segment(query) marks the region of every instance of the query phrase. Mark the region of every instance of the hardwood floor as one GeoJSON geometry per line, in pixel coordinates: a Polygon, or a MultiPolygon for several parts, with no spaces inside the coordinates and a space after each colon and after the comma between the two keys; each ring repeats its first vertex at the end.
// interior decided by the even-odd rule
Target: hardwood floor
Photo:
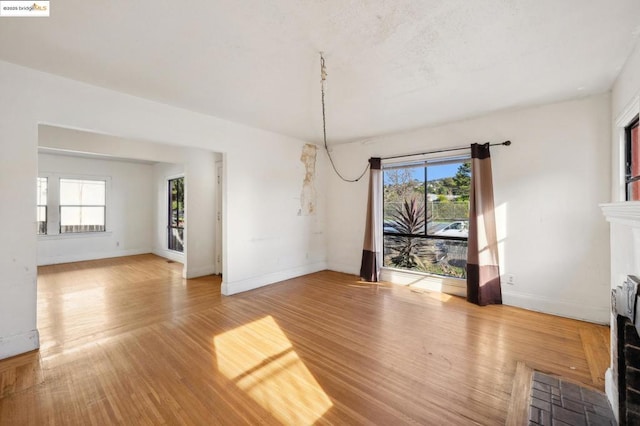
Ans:
{"type": "Polygon", "coordinates": [[[385,424],[471,424],[498,425],[506,422],[517,362],[538,370],[559,375],[602,389],[603,370],[608,364],[607,327],[501,306],[478,307],[458,298],[386,284],[372,285],[359,282],[353,276],[327,271],[301,277],[239,295],[222,297],[217,276],[185,281],[180,276],[181,265],[149,254],[141,256],[41,267],[38,280],[38,325],[41,336],[41,350],[0,362],[0,424],[66,425],[75,424],[385,424]]]}

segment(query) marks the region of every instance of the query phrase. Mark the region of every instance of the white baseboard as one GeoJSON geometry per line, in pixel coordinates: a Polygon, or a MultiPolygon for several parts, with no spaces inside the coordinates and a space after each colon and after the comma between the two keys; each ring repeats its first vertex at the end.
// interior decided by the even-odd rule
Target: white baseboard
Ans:
{"type": "Polygon", "coordinates": [[[189,268],[187,264],[186,277],[184,278],[190,279],[215,274],[215,266],[214,264],[196,268],[189,268]]]}
{"type": "Polygon", "coordinates": [[[38,349],[40,345],[39,342],[39,333],[37,329],[29,331],[29,332],[11,336],[4,337],[0,337],[0,359],[7,358],[34,350],[38,349]]]}
{"type": "Polygon", "coordinates": [[[234,282],[223,282],[221,291],[223,295],[230,295],[251,290],[271,284],[293,278],[327,269],[327,265],[325,261],[315,263],[264,275],[234,282]]]}
{"type": "Polygon", "coordinates": [[[183,263],[184,265],[184,260],[185,258],[183,253],[165,249],[155,249],[151,252],[156,255],[176,262],[183,263]]]}
{"type": "Polygon", "coordinates": [[[360,275],[360,270],[351,264],[329,261],[327,267],[329,270],[337,272],[345,273],[351,275],[360,275]]]}
{"type": "Polygon", "coordinates": [[[614,414],[617,422],[619,423],[619,411],[618,394],[618,390],[616,386],[611,368],[608,368],[605,373],[605,392],[612,408],[614,414]]]}
{"type": "MultiPolygon", "coordinates": [[[[588,306],[570,301],[553,299],[531,294],[515,292],[505,290],[506,285],[502,285],[503,304],[529,310],[606,325],[610,323],[610,306],[588,306]]],[[[401,285],[411,285],[433,291],[466,297],[466,283],[462,280],[450,279],[437,276],[411,272],[388,268],[381,268],[381,280],[401,285]]],[[[354,274],[352,265],[330,262],[329,269],[333,271],[354,274]]]]}
{"type": "Polygon", "coordinates": [[[530,310],[559,316],[601,324],[609,325],[610,321],[610,306],[590,306],[573,302],[547,298],[529,294],[505,291],[503,285],[503,304],[522,308],[530,310]]]}
{"type": "Polygon", "coordinates": [[[152,253],[151,249],[147,248],[141,249],[120,250],[109,252],[103,252],[85,253],[69,255],[55,256],[51,256],[39,258],[37,262],[38,266],[50,265],[57,264],[92,260],[128,256],[152,253]]]}

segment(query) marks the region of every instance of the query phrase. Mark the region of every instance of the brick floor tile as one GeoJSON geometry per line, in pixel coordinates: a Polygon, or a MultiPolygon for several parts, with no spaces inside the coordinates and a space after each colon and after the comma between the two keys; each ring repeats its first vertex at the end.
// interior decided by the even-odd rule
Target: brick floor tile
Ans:
{"type": "Polygon", "coordinates": [[[559,387],[559,381],[558,379],[539,372],[535,371],[533,375],[533,380],[539,382],[547,384],[552,386],[559,387]]]}
{"type": "Polygon", "coordinates": [[[531,405],[532,407],[536,407],[542,410],[549,411],[551,411],[551,404],[548,402],[531,397],[531,405]]]}
{"type": "Polygon", "coordinates": [[[531,406],[530,409],[529,416],[529,420],[536,423],[540,423],[540,412],[541,410],[539,408],[531,406]]]}
{"type": "Polygon", "coordinates": [[[587,415],[587,424],[590,426],[615,426],[615,421],[613,421],[609,418],[608,417],[600,416],[600,415],[588,412],[587,415]]]}
{"type": "Polygon", "coordinates": [[[564,401],[565,397],[566,398],[579,402],[582,401],[582,396],[580,391],[580,387],[572,383],[561,381],[560,391],[564,401]]]}
{"type": "Polygon", "coordinates": [[[537,389],[532,389],[532,391],[531,395],[536,398],[549,402],[551,402],[551,394],[537,389]]]}
{"type": "Polygon", "coordinates": [[[574,426],[586,426],[586,418],[584,414],[579,414],[569,410],[557,406],[553,406],[552,414],[554,421],[559,420],[574,426]]]}
{"type": "Polygon", "coordinates": [[[574,412],[581,414],[585,414],[585,409],[584,405],[580,402],[576,402],[572,400],[563,398],[562,402],[563,402],[562,406],[567,409],[574,412]]]}
{"type": "Polygon", "coordinates": [[[601,406],[602,407],[609,407],[609,403],[605,394],[591,389],[582,388],[581,390],[582,394],[583,400],[592,404],[601,406]]]}
{"type": "Polygon", "coordinates": [[[532,387],[533,389],[537,389],[542,391],[550,393],[551,391],[551,386],[545,383],[534,381],[533,382],[532,387]]]}

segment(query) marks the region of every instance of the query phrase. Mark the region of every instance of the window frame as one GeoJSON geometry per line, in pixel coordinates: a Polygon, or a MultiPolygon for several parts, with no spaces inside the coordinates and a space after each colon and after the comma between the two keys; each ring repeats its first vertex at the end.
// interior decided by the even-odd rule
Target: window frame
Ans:
{"type": "Polygon", "coordinates": [[[58,235],[68,235],[91,234],[101,234],[107,232],[107,218],[108,214],[107,210],[108,200],[109,179],[105,177],[87,176],[62,176],[58,176],[58,227],[58,235]],[[104,204],[99,205],[89,204],[63,204],[61,201],[62,181],[64,180],[73,181],[87,181],[104,182],[104,204]],[[62,211],[63,207],[102,207],[103,211],[103,218],[104,224],[102,230],[70,231],[63,231],[62,218],[62,211]]]}
{"type": "Polygon", "coordinates": [[[427,210],[428,202],[428,193],[426,186],[428,179],[428,167],[430,163],[432,166],[470,162],[471,158],[469,154],[464,156],[459,156],[420,160],[413,162],[407,162],[395,166],[391,163],[387,165],[383,164],[382,168],[383,178],[383,188],[382,193],[384,194],[384,174],[385,170],[405,168],[412,168],[424,163],[424,174],[425,192],[424,196],[425,214],[425,221],[424,234],[411,234],[395,232],[384,232],[384,218],[385,204],[384,195],[382,201],[383,214],[382,233],[383,236],[411,237],[458,241],[468,241],[468,237],[458,237],[429,234],[426,217],[428,212],[427,210]]]}
{"type": "MultiPolygon", "coordinates": [[[[422,166],[426,168],[439,165],[471,163],[471,156],[469,152],[456,155],[438,153],[424,155],[412,160],[387,160],[382,162],[382,186],[381,190],[382,198],[382,211],[378,225],[381,235],[382,244],[381,267],[385,274],[391,274],[403,282],[411,276],[423,276],[438,280],[439,285],[447,285],[451,289],[463,288],[462,282],[466,281],[466,266],[464,276],[444,274],[433,271],[424,271],[385,263],[387,237],[416,238],[426,240],[457,243],[464,243],[468,248],[468,237],[461,237],[442,235],[437,235],[430,233],[427,219],[428,213],[428,197],[429,193],[427,188],[428,178],[428,170],[424,170],[425,198],[425,224],[423,233],[411,234],[396,232],[385,232],[385,204],[384,186],[385,170],[422,166]]],[[[453,290],[456,295],[461,290],[453,290]]],[[[471,194],[471,187],[469,187],[469,197],[471,194]]],[[[391,279],[391,275],[387,275],[387,279],[391,279]]],[[[469,221],[468,217],[464,219],[469,221]]]]}
{"type": "MultiPolygon", "coordinates": [[[[185,231],[185,226],[173,226],[171,221],[173,212],[174,210],[171,205],[172,203],[172,188],[171,184],[173,181],[182,180],[183,184],[182,204],[183,208],[183,218],[186,214],[185,202],[186,182],[184,175],[179,175],[167,178],[167,249],[177,253],[184,253],[185,249],[184,238],[185,231]],[[181,230],[183,239],[182,250],[178,250],[171,247],[172,235],[174,229],[181,230]]],[[[176,209],[178,219],[179,217],[179,209],[176,209]]],[[[186,217],[183,222],[186,223],[186,217]]]]}
{"type": "Polygon", "coordinates": [[[615,121],[614,128],[615,137],[612,140],[612,175],[611,198],[611,202],[627,202],[626,191],[626,146],[627,138],[626,129],[640,114],[640,93],[631,98],[627,104],[618,115],[615,121]]]}
{"type": "MultiPolygon", "coordinates": [[[[624,170],[624,179],[625,201],[631,201],[631,189],[632,183],[640,181],[640,175],[632,175],[633,158],[632,133],[633,129],[637,129],[639,127],[640,119],[640,113],[624,128],[625,141],[624,148],[624,161],[625,165],[624,170]]],[[[634,201],[640,201],[639,199],[634,201]]],[[[640,147],[640,142],[638,146],[640,147]]]]}

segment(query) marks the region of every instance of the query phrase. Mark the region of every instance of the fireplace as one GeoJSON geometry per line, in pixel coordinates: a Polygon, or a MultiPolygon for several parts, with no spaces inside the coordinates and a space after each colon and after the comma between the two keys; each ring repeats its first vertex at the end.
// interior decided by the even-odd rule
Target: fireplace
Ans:
{"type": "Polygon", "coordinates": [[[640,281],[637,277],[629,275],[622,285],[612,289],[612,312],[615,319],[614,328],[612,335],[614,339],[612,343],[612,375],[618,390],[618,419],[620,425],[633,425],[640,424],[640,317],[638,301],[638,289],[640,281]]]}

